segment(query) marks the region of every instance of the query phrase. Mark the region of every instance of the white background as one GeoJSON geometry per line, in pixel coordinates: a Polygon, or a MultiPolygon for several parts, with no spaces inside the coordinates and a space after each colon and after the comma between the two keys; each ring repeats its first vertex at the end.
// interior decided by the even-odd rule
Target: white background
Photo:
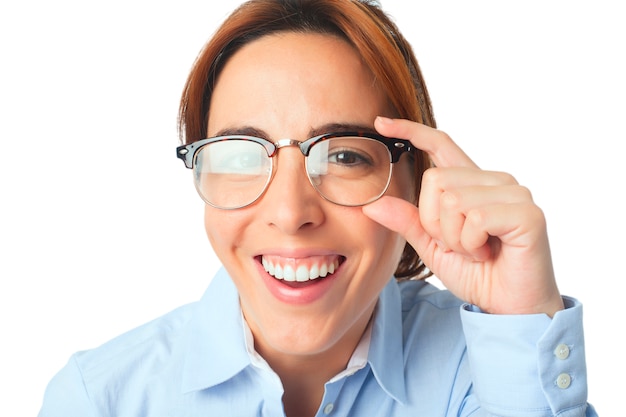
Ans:
{"type": "MultiPolygon", "coordinates": [[[[190,174],[175,157],[177,104],[186,75],[201,46],[237,2],[229,1],[37,1],[0,3],[0,305],[1,335],[0,353],[0,415],[36,415],[47,383],[74,351],[92,347],[200,296],[218,265],[203,234],[202,205],[192,186],[190,174]]],[[[428,83],[440,128],[451,134],[482,168],[508,171],[529,188],[547,215],[555,265],[562,292],[580,298],[584,304],[591,403],[604,415],[616,415],[623,401],[620,396],[626,371],[618,337],[623,337],[625,315],[620,307],[624,282],[624,172],[625,112],[624,15],[617,1],[418,1],[382,0],[413,45],[428,83]]]]}

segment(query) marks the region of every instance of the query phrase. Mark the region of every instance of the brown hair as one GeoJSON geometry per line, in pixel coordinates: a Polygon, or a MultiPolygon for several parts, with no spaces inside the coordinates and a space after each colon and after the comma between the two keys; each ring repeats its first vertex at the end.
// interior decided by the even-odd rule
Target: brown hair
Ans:
{"type": "MultiPolygon", "coordinates": [[[[184,144],[206,138],[211,99],[216,80],[226,61],[242,46],[265,35],[278,32],[326,33],[341,37],[351,44],[369,68],[388,97],[397,117],[412,120],[436,128],[429,95],[412,49],[390,18],[374,2],[363,0],[250,0],[240,6],[229,16],[202,50],[195,62],[186,83],[181,100],[179,112],[179,134],[184,144]]],[[[395,275],[399,279],[428,277],[430,273],[412,247],[407,242],[395,275]]],[[[422,173],[432,165],[427,155],[418,150],[415,155],[415,196],[419,195],[422,173]]]]}

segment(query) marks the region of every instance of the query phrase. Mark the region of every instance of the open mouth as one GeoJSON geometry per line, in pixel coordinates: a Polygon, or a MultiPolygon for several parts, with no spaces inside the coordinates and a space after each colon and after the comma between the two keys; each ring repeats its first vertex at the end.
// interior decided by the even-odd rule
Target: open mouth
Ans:
{"type": "Polygon", "coordinates": [[[261,262],[266,272],[270,275],[279,280],[283,280],[287,282],[305,282],[312,281],[332,275],[345,260],[345,257],[339,255],[323,256],[314,256],[300,259],[263,255],[261,258],[261,262]]]}

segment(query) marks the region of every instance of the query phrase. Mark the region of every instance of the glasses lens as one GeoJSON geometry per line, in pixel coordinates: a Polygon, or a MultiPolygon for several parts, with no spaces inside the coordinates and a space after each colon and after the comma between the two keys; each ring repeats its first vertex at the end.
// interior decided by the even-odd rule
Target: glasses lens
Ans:
{"type": "Polygon", "coordinates": [[[307,160],[307,171],[312,184],[326,199],[335,203],[348,206],[356,206],[366,204],[377,199],[386,191],[391,175],[391,155],[386,145],[374,139],[359,137],[342,137],[325,140],[315,144],[310,150],[307,160]]]}
{"type": "Polygon", "coordinates": [[[263,193],[271,176],[272,163],[264,147],[256,142],[240,139],[229,139],[208,144],[199,149],[194,159],[194,175],[196,187],[201,197],[209,204],[216,207],[229,209],[242,207],[251,204],[263,193]]]}

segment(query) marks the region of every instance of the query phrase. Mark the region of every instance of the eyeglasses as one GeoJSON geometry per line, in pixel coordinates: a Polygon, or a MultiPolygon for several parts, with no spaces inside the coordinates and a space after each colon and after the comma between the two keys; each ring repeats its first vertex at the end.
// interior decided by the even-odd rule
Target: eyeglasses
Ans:
{"type": "Polygon", "coordinates": [[[372,133],[343,132],[319,135],[301,142],[290,139],[282,139],[275,142],[253,136],[235,135],[213,137],[177,147],[177,157],[183,160],[187,168],[192,169],[196,188],[200,196],[207,204],[220,209],[235,209],[245,207],[253,203],[263,195],[272,179],[274,168],[274,157],[280,148],[296,145],[305,157],[306,173],[311,184],[323,198],[338,205],[347,206],[361,206],[377,200],[385,193],[391,180],[393,164],[399,161],[401,155],[414,149],[408,140],[389,138],[372,133]]]}

